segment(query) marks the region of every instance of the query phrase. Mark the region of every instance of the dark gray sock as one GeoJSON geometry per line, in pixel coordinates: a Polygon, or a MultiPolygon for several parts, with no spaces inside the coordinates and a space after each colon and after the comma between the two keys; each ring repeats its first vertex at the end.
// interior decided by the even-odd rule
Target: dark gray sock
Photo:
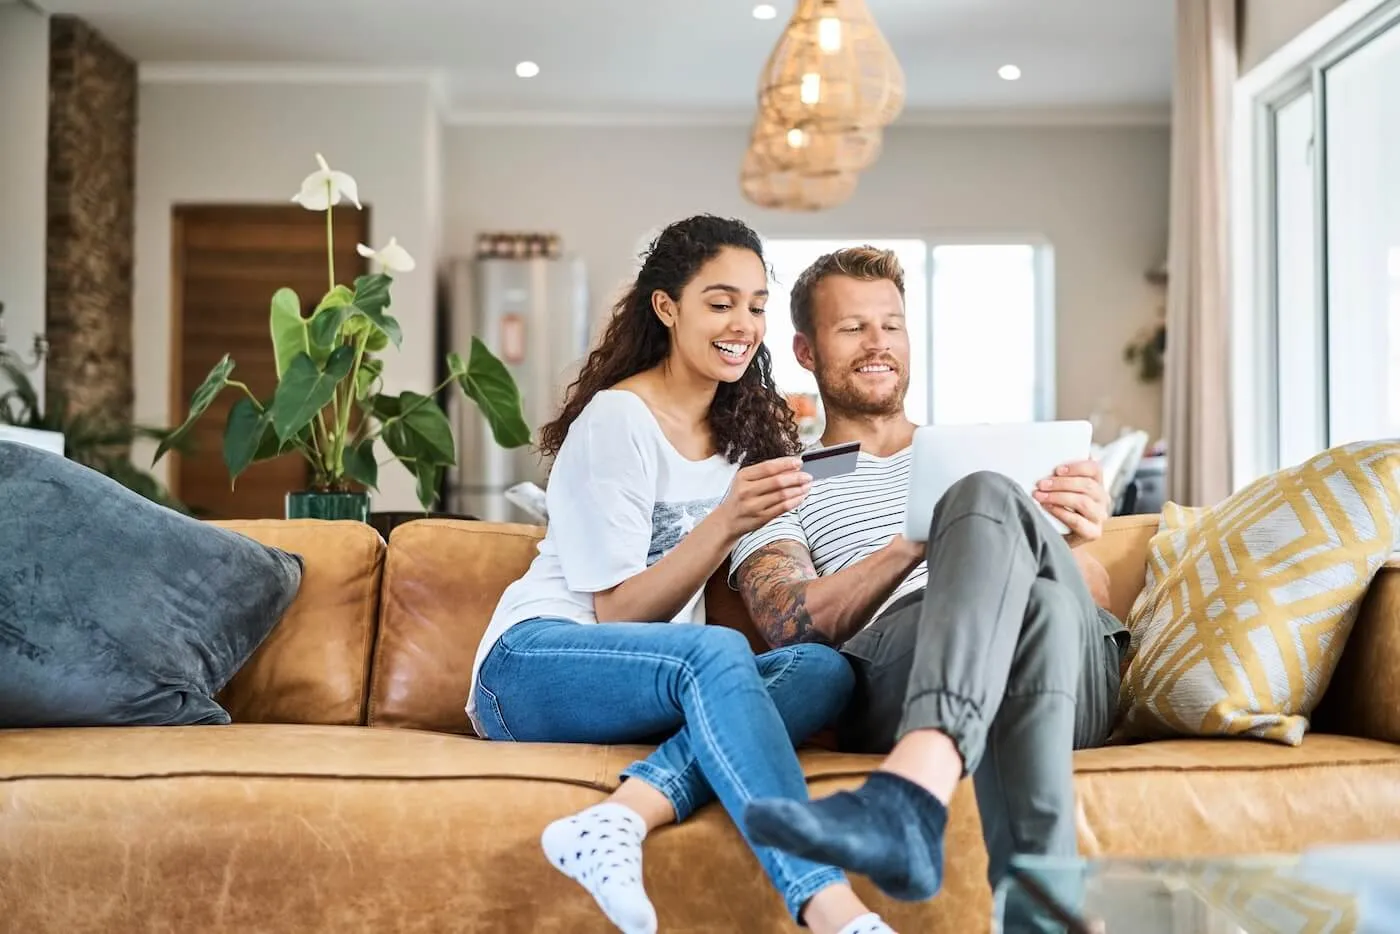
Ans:
{"type": "Polygon", "coordinates": [[[947,818],[946,807],[936,797],[918,785],[890,772],[873,772],[860,789],[809,802],[789,799],[765,799],[752,802],[744,811],[744,821],[749,834],[757,844],[773,847],[812,861],[832,865],[867,876],[885,893],[900,900],[915,901],[931,898],[941,887],[943,864],[943,840],[947,818]]]}

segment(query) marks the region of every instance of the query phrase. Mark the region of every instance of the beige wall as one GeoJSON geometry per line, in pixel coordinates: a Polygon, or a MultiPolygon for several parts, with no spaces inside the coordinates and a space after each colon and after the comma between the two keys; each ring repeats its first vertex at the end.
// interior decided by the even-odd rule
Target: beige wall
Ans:
{"type": "MultiPolygon", "coordinates": [[[[170,289],[171,209],[174,204],[208,202],[287,203],[304,177],[316,168],[315,154],[320,151],[333,166],[356,177],[361,201],[371,210],[371,238],[377,247],[393,236],[418,259],[419,270],[395,279],[393,310],[406,334],[402,350],[385,354],[385,382],[390,391],[432,389],[434,369],[433,349],[434,270],[438,232],[434,216],[435,187],[430,179],[437,156],[436,117],[428,90],[420,84],[377,86],[328,85],[145,83],[141,89],[138,142],[135,289],[135,415],[141,423],[174,423],[184,415],[169,411],[171,295],[170,289]]],[[[412,476],[397,467],[381,472],[381,491],[375,509],[415,509],[412,476]]]]}
{"type": "Polygon", "coordinates": [[[1240,74],[1246,73],[1322,17],[1341,5],[1346,0],[1239,0],[1239,32],[1240,74]]]}
{"type": "MultiPolygon", "coordinates": [[[[28,356],[34,334],[45,330],[46,286],[46,193],[49,31],[48,18],[22,5],[0,6],[0,300],[5,306],[4,321],[10,348],[28,356]]],[[[41,370],[33,380],[39,392],[43,392],[44,378],[41,370]]]]}
{"type": "Polygon", "coordinates": [[[587,264],[595,314],[601,316],[632,269],[640,238],[670,221],[701,210],[744,217],[766,236],[928,237],[965,235],[1042,235],[1054,246],[1057,319],[1057,398],[1060,417],[1086,417],[1107,398],[1118,420],[1157,433],[1160,429],[1160,388],[1141,385],[1122,359],[1123,346],[1154,318],[1161,295],[1143,276],[1166,256],[1169,137],[1167,127],[1027,128],[900,127],[889,131],[884,153],[851,202],[835,210],[805,216],[759,210],[740,198],[736,175],[746,136],[742,127],[632,128],[458,127],[445,130],[445,252],[470,256],[477,232],[495,230],[554,230],[587,264]]]}
{"type": "MultiPolygon", "coordinates": [[[[420,271],[397,280],[394,312],[405,324],[406,346],[387,360],[391,389],[431,387],[434,287],[430,271],[440,256],[469,256],[480,230],[555,230],[587,263],[598,318],[632,269],[640,239],[667,221],[701,211],[743,216],[767,236],[932,237],[1036,236],[1050,241],[1056,256],[1058,415],[1083,418],[1108,399],[1114,419],[1157,433],[1160,429],[1160,389],[1138,383],[1121,350],[1156,315],[1161,293],[1144,280],[1144,271],[1160,263],[1166,248],[1169,135],[1166,127],[915,127],[890,130],[883,155],[851,202],[833,211],[803,216],[758,210],[740,198],[736,176],[746,134],[741,126],[644,128],[439,126],[428,90],[419,84],[372,86],[178,83],[143,83],[138,134],[135,290],[135,415],[141,422],[170,423],[183,413],[170,411],[170,210],[181,202],[284,202],[313,165],[316,151],[358,178],[376,245],[395,235],[420,259],[420,271]]],[[[392,470],[375,508],[413,508],[413,488],[408,474],[392,470]]]]}

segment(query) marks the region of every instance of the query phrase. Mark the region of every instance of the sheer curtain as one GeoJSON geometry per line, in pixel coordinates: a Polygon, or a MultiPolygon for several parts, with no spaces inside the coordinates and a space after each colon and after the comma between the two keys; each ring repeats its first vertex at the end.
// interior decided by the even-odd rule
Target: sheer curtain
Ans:
{"type": "Polygon", "coordinates": [[[1232,92],[1238,66],[1235,0],[1177,0],[1175,71],[1172,116],[1170,228],[1165,385],[1165,418],[1168,453],[1167,493],[1171,500],[1186,505],[1211,505],[1230,494],[1230,436],[1228,416],[1229,243],[1228,226],[1228,166],[1232,92]]]}

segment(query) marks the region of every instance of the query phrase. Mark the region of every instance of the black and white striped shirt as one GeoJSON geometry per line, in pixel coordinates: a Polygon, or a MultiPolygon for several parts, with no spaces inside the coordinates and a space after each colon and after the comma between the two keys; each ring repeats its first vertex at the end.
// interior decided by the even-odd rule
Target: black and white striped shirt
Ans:
{"type": "MultiPolygon", "coordinates": [[[[809,549],[817,574],[825,576],[847,568],[882,548],[903,531],[905,507],[911,472],[912,447],[883,458],[861,452],[856,469],[847,474],[815,482],[805,500],[794,510],[779,517],[741,539],[731,555],[730,586],[737,588],[736,572],[745,560],[766,545],[783,540],[795,541],[809,549]]],[[[926,586],[927,564],[921,561],[872,615],[872,621],[897,600],[926,586]]]]}

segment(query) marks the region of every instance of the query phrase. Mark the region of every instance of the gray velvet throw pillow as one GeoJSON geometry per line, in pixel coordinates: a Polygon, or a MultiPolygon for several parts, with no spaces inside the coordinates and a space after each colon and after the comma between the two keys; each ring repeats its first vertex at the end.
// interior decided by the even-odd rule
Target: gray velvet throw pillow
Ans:
{"type": "Polygon", "coordinates": [[[213,698],[275,626],[300,588],[302,559],[158,506],[94,471],[48,452],[0,441],[0,727],[223,724],[231,718],[213,698]]]}

